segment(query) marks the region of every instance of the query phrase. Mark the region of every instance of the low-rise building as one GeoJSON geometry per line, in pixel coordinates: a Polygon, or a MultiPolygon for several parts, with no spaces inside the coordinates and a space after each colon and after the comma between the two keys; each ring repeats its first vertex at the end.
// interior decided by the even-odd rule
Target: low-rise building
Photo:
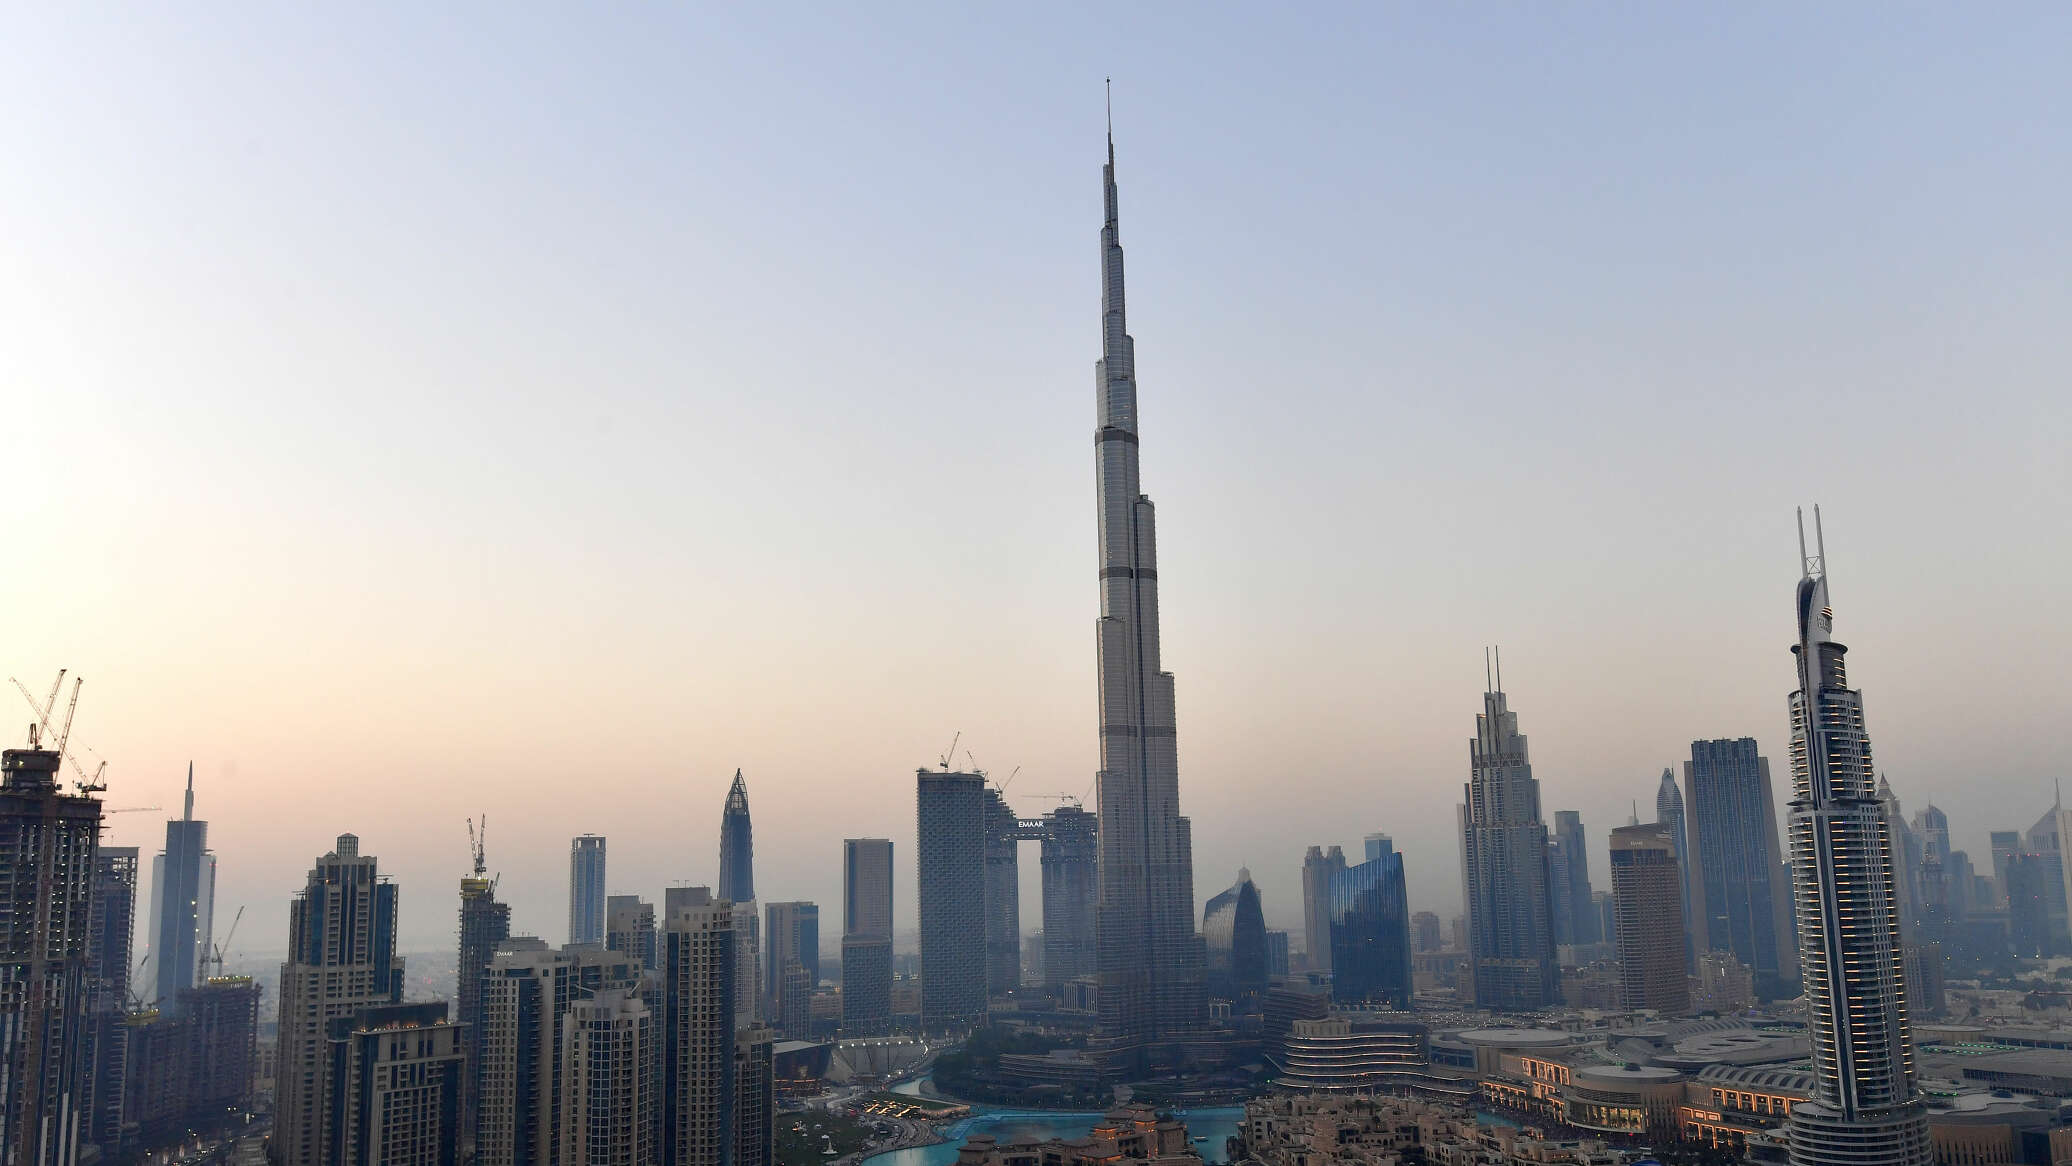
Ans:
{"type": "Polygon", "coordinates": [[[1004,1143],[987,1134],[972,1134],[958,1151],[957,1166],[1202,1166],[1202,1156],[1192,1147],[1186,1127],[1177,1120],[1162,1117],[1149,1106],[1127,1106],[1112,1110],[1081,1139],[1004,1143]]]}
{"type": "Polygon", "coordinates": [[[1370,1090],[1387,1083],[1391,1077],[1406,1069],[1423,1070],[1428,1064],[1429,1030],[1407,1017],[1388,1018],[1341,1015],[1324,1019],[1295,1021],[1277,1060],[1281,1084],[1291,1088],[1347,1091],[1370,1090]]]}

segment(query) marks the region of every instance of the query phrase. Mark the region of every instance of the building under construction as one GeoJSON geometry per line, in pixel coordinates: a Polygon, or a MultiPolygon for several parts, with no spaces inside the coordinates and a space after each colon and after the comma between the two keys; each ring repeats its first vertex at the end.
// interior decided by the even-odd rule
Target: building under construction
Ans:
{"type": "Polygon", "coordinates": [[[92,902],[102,803],[88,792],[66,794],[59,787],[63,733],[57,750],[38,747],[41,724],[32,730],[29,747],[0,752],[0,1067],[6,1085],[0,1092],[0,1166],[73,1166],[88,1120],[87,1026],[92,902]]]}

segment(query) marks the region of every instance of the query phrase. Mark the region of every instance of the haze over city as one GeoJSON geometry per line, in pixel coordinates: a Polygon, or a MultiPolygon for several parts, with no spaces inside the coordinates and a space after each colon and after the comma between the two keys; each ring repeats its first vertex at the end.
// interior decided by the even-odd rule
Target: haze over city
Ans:
{"type": "MultiPolygon", "coordinates": [[[[401,885],[403,946],[449,947],[469,816],[489,814],[489,858],[518,932],[561,938],[571,833],[609,835],[611,891],[715,881],[720,808],[737,767],[753,802],[760,898],[839,902],[841,837],[894,838],[900,929],[913,926],[914,773],[956,745],[1030,815],[1090,791],[1096,766],[1091,473],[1104,77],[1111,75],[1148,491],[1159,501],[1165,666],[1176,672],[1182,807],[1192,819],[1198,901],[1250,866],[1274,926],[1299,922],[1303,847],[1389,832],[1404,855],[1413,910],[1461,910],[1455,814],[1493,643],[1549,809],[1578,809],[1598,840],[1701,738],[1749,736],[1784,755],[1798,505],[1821,502],[1854,682],[1874,705],[1879,764],[1910,808],[1936,801],[1971,854],[2049,807],[2067,698],[2072,423],[2063,389],[2068,262],[2063,10],[2009,8],[1982,22],[1879,8],[1577,11],[1100,9],[1018,16],[948,7],[677,12],[253,10],[204,33],[186,12],[22,10],[0,71],[0,156],[36,180],[0,187],[13,568],[0,581],[5,666],[38,692],[61,666],[85,678],[75,739],[109,762],[110,806],[177,806],[189,759],[221,868],[218,914],[249,905],[238,947],[278,952],[304,870],[348,829],[401,885]]],[[[112,817],[107,842],[154,848],[164,814],[112,817]]]]}

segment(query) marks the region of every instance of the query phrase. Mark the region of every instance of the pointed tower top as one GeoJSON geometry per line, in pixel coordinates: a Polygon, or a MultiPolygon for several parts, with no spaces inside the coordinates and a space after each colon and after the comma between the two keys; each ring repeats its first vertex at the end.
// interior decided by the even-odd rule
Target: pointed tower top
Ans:
{"type": "Polygon", "coordinates": [[[741,769],[737,768],[727,795],[725,805],[725,813],[748,813],[748,804],[744,780],[741,769]]]}
{"type": "Polygon", "coordinates": [[[193,762],[190,760],[184,801],[183,820],[191,822],[193,818],[194,792],[193,788],[194,774],[193,762]]]}

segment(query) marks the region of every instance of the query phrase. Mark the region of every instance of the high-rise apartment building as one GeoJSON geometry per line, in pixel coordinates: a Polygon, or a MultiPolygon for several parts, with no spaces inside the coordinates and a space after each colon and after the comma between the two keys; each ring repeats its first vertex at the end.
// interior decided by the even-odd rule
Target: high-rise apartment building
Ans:
{"type": "Polygon", "coordinates": [[[99,1146],[108,1154],[116,1153],[122,1136],[126,1041],[123,1027],[130,999],[135,907],[139,872],[139,850],[135,847],[101,847],[97,850],[89,925],[85,1050],[88,1094],[83,1106],[80,1140],[99,1146]]]}
{"type": "Polygon", "coordinates": [[[688,895],[670,901],[662,931],[663,995],[661,1166],[745,1166],[751,1160],[767,1166],[773,1145],[774,1091],[770,1030],[758,1023],[738,1024],[737,996],[756,993],[756,983],[743,979],[736,948],[742,935],[734,904],[688,895]]]}
{"type": "Polygon", "coordinates": [[[1754,738],[1693,741],[1691,760],[1684,766],[1695,900],[1702,913],[1693,933],[1703,937],[1711,950],[1728,951],[1751,969],[1759,998],[1769,999],[1794,995],[1789,917],[1785,914],[1776,816],[1767,759],[1760,756],[1754,738]]]}
{"type": "Polygon", "coordinates": [[[1690,1012],[1688,981],[1681,945],[1670,941],[1684,932],[1676,843],[1668,825],[1658,823],[1614,828],[1610,833],[1610,871],[1614,902],[1615,938],[1620,966],[1620,999],[1622,1008],[1656,1010],[1672,1016],[1690,1012]]]}
{"type": "Polygon", "coordinates": [[[1317,846],[1310,846],[1305,855],[1303,874],[1305,952],[1309,971],[1326,972],[1331,971],[1330,906],[1330,891],[1332,879],[1346,868],[1347,864],[1341,848],[1333,845],[1327,851],[1317,846]]]}
{"type": "Polygon", "coordinates": [[[1413,951],[1418,953],[1442,950],[1445,942],[1439,917],[1433,912],[1422,911],[1412,914],[1411,921],[1413,951]]]}
{"type": "Polygon", "coordinates": [[[893,851],[891,840],[865,838],[844,840],[844,899],[842,953],[842,1032],[847,1037],[879,1035],[889,1031],[892,1016],[891,991],[893,968],[893,851]]]}
{"type": "Polygon", "coordinates": [[[741,771],[737,769],[724,802],[720,843],[720,869],[717,890],[718,897],[738,905],[755,901],[752,826],[745,784],[741,771]]]}
{"type": "Polygon", "coordinates": [[[1180,813],[1173,675],[1162,668],[1154,505],[1142,489],[1139,472],[1139,416],[1133,340],[1127,331],[1124,256],[1121,244],[1112,131],[1103,173],[1105,217],[1102,233],[1102,357],[1096,367],[1097,407],[1096,433],[1100,614],[1097,624],[1100,766],[1097,776],[1100,851],[1097,914],[1098,1028],[1115,1049],[1128,1055],[1154,1041],[1198,1029],[1207,1015],[1201,950],[1195,933],[1190,821],[1180,813]]]}
{"type": "Polygon", "coordinates": [[[1078,977],[1094,975],[1096,968],[1096,911],[1098,876],[1097,816],[1074,803],[1045,814],[1040,853],[1043,926],[1042,945],[1042,982],[1054,989],[1078,977]]]}
{"type": "Polygon", "coordinates": [[[1260,894],[1247,869],[1241,867],[1235,884],[1210,899],[1204,909],[1202,929],[1206,958],[1207,989],[1217,997],[1243,1005],[1256,1002],[1267,985],[1267,937],[1260,894]]]}
{"type": "MultiPolygon", "coordinates": [[[[333,850],[319,857],[290,908],[289,955],[281,970],[274,1130],[267,1143],[272,1166],[330,1166],[340,1118],[336,1110],[331,1042],[333,1021],[351,1021],[366,1012],[401,1002],[403,962],[396,954],[398,888],[380,877],[376,858],[360,854],[357,835],[340,834],[333,850]]],[[[457,1132],[460,1065],[456,1065],[453,1097],[457,1132]]],[[[443,1003],[437,1020],[413,1022],[431,1026],[444,1020],[443,1003]]]]}
{"type": "Polygon", "coordinates": [[[59,751],[42,749],[33,728],[28,748],[0,752],[0,874],[0,981],[0,1157],[5,1166],[74,1166],[82,1133],[81,1107],[89,1095],[87,1044],[93,908],[102,802],[92,797],[67,795],[58,789],[59,751]]]}
{"type": "Polygon", "coordinates": [[[1802,521],[1800,539],[1804,570],[1796,594],[1798,690],[1790,697],[1792,788],[1789,825],[1803,972],[1813,1051],[1815,1097],[1794,1107],[1790,1115],[1790,1160],[1797,1166],[1831,1166],[1875,1162],[1892,1166],[1924,1166],[1936,1158],[1916,1077],[1889,825],[1879,801],[1861,694],[1848,686],[1844,646],[1833,638],[1833,614],[1817,507],[1815,553],[1807,556],[1802,521]]]}
{"type": "Polygon", "coordinates": [[[989,786],[984,791],[985,840],[984,859],[984,935],[987,993],[1002,996],[1020,987],[1021,967],[1018,870],[1018,854],[1021,835],[1018,819],[997,789],[989,786]]]}
{"type": "MultiPolygon", "coordinates": [[[[764,1015],[777,1019],[789,1039],[802,1039],[805,1033],[792,1031],[781,1022],[789,1004],[802,1015],[808,1006],[808,999],[787,1000],[786,977],[794,964],[803,975],[803,991],[809,997],[820,976],[818,906],[810,901],[772,902],[765,907],[764,947],[764,989],[768,1004],[764,1015]]],[[[802,989],[794,982],[791,993],[795,995],[802,989]]]]}
{"type": "Polygon", "coordinates": [[[635,895],[614,895],[607,898],[606,945],[608,949],[624,953],[640,961],[643,968],[651,972],[659,971],[655,905],[635,895]]]}
{"type": "Polygon", "coordinates": [[[510,907],[495,897],[496,880],[488,876],[482,838],[478,835],[472,839],[473,870],[460,880],[455,1020],[461,1025],[464,1056],[460,1124],[464,1148],[474,1148],[481,1076],[482,1006],[483,981],[498,946],[510,937],[510,907]]]}
{"type": "Polygon", "coordinates": [[[605,936],[605,912],[607,841],[603,836],[587,834],[572,838],[569,886],[569,918],[568,943],[603,943],[605,936]]]}
{"type": "Polygon", "coordinates": [[[508,939],[493,956],[482,982],[482,1086],[476,1142],[479,1160],[487,1166],[558,1166],[563,1145],[564,1027],[572,1005],[606,991],[638,989],[641,967],[631,955],[588,944],[570,944],[556,951],[531,936],[508,939]]]}
{"type": "Polygon", "coordinates": [[[153,859],[153,894],[150,929],[156,1002],[167,1013],[176,1015],[180,990],[197,985],[202,967],[211,957],[212,927],[216,858],[207,848],[207,822],[194,819],[193,765],[190,761],[182,819],[167,821],[165,849],[153,859]]]}
{"type": "Polygon", "coordinates": [[[329,1140],[323,1160],[332,1166],[457,1166],[460,1161],[460,1089],[465,1060],[460,1026],[448,1020],[444,1002],[371,1006],[328,1022],[329,1140]]]}
{"type": "Polygon", "coordinates": [[[1332,999],[1343,1004],[1382,1005],[1397,1009],[1410,1009],[1414,992],[1404,861],[1385,836],[1379,836],[1379,845],[1370,847],[1364,862],[1333,873],[1328,889],[1327,923],[1331,961],[1332,999]]]}
{"type": "Polygon", "coordinates": [[[981,1022],[986,1013],[985,904],[986,803],[984,778],[980,774],[917,769],[917,884],[920,931],[922,1018],[924,1028],[937,1031],[981,1022]]]}
{"type": "Polygon", "coordinates": [[[658,1157],[656,1141],[660,1128],[660,1079],[661,1035],[656,1013],[638,990],[612,989],[572,1001],[563,1025],[562,1136],[560,1166],[653,1166],[658,1157]]]}
{"type": "Polygon", "coordinates": [[[1532,776],[1526,736],[1518,731],[1517,715],[1509,710],[1499,674],[1485,694],[1485,710],[1477,716],[1477,735],[1471,742],[1471,773],[1461,814],[1464,827],[1463,850],[1470,946],[1468,966],[1474,1001],[1480,1007],[1504,1010],[1530,1010],[1554,1004],[1559,1000],[1559,969],[1555,950],[1547,853],[1547,834],[1540,810],[1539,784],[1532,776]]]}

